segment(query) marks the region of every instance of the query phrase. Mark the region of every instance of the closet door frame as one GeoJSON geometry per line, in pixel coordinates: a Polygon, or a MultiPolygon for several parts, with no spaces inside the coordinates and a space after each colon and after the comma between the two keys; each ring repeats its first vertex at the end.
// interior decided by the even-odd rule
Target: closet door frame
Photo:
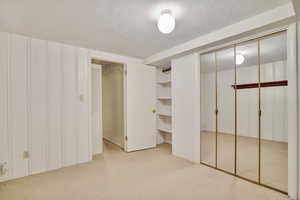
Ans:
{"type": "MultiPolygon", "coordinates": [[[[290,194],[290,190],[293,192],[292,196],[295,196],[294,192],[294,188],[299,186],[292,186],[289,184],[288,191],[283,191],[279,189],[261,183],[261,118],[261,113],[262,115],[261,106],[261,68],[260,41],[266,38],[271,37],[282,34],[292,35],[295,32],[294,24],[289,27],[291,30],[285,28],[281,30],[270,33],[254,38],[246,40],[241,42],[237,42],[227,46],[212,50],[207,51],[199,54],[202,55],[214,53],[216,69],[216,80],[218,76],[217,69],[217,65],[216,52],[220,51],[225,49],[234,48],[234,59],[236,60],[237,53],[236,52],[236,46],[251,42],[257,42],[258,60],[258,113],[258,176],[258,180],[254,181],[244,177],[237,175],[237,151],[238,153],[237,144],[237,82],[237,65],[235,61],[234,77],[234,81],[236,86],[234,89],[235,106],[235,124],[234,139],[235,143],[234,162],[234,173],[229,172],[218,167],[217,145],[218,131],[218,121],[217,88],[217,79],[216,82],[216,103],[215,107],[216,123],[215,127],[216,135],[216,152],[215,159],[216,157],[215,165],[213,166],[202,162],[202,160],[200,157],[200,163],[207,166],[248,181],[279,192],[285,194],[290,194]]],[[[298,143],[294,141],[291,144],[291,139],[288,139],[289,149],[288,153],[289,155],[289,167],[290,169],[290,165],[296,165],[297,159],[292,162],[291,160],[294,159],[295,152],[290,150],[297,149],[298,143]],[[294,147],[289,147],[292,145],[294,147]]],[[[289,127],[291,125],[293,131],[288,130],[288,137],[294,138],[298,133],[297,123],[294,119],[294,121],[289,123],[289,127]]],[[[294,59],[295,50],[289,50],[289,48],[292,48],[288,37],[287,53],[288,51],[288,62],[293,62],[294,59]]],[[[294,81],[288,90],[288,98],[292,98],[294,97],[293,93],[299,94],[296,90],[295,83],[294,81]]],[[[290,68],[288,63],[288,69],[286,70],[289,71],[288,80],[291,78],[297,80],[298,77],[290,77],[292,76],[296,76],[296,69],[295,67],[290,68]]],[[[288,175],[289,183],[294,183],[298,181],[294,171],[292,172],[289,170],[288,175]]],[[[288,117],[297,115],[297,110],[289,109],[288,117]]],[[[292,106],[297,107],[298,103],[291,100],[293,104],[292,106]]],[[[293,63],[293,67],[296,64],[293,63]]]]}
{"type": "MultiPolygon", "coordinates": [[[[101,147],[100,151],[95,152],[92,150],[98,147],[93,147],[94,143],[92,140],[93,136],[92,127],[93,127],[92,122],[92,93],[92,69],[102,70],[102,66],[101,68],[95,68],[93,65],[93,60],[100,60],[115,63],[117,63],[123,66],[123,115],[123,119],[124,147],[123,146],[124,151],[127,151],[127,139],[126,141],[127,135],[127,75],[126,77],[127,71],[127,66],[125,63],[117,61],[112,61],[109,59],[103,58],[96,56],[89,55],[89,61],[88,74],[90,82],[89,85],[89,118],[90,116],[89,122],[90,142],[91,150],[90,148],[91,155],[99,154],[103,153],[103,127],[102,106],[102,101],[103,100],[101,100],[100,113],[101,114],[100,121],[101,136],[101,147]]],[[[100,98],[102,99],[102,94],[100,96],[100,98]]],[[[102,93],[102,88],[101,88],[101,92],[102,93]]],[[[102,87],[102,83],[101,82],[101,86],[102,87]]]]}

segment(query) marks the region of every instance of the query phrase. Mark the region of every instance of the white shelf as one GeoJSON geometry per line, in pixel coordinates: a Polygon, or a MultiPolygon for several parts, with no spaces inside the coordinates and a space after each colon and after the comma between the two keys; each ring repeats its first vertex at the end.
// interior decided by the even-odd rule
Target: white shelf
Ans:
{"type": "Polygon", "coordinates": [[[162,100],[171,100],[173,98],[169,97],[157,97],[157,99],[162,100]]]}
{"type": "Polygon", "coordinates": [[[170,117],[172,117],[172,113],[170,112],[158,112],[158,115],[170,117]]]}
{"type": "Polygon", "coordinates": [[[171,80],[166,80],[162,81],[159,81],[156,83],[161,84],[171,84],[171,80]]]}
{"type": "Polygon", "coordinates": [[[158,130],[166,133],[172,133],[172,131],[170,129],[162,128],[159,127],[158,130]]]}

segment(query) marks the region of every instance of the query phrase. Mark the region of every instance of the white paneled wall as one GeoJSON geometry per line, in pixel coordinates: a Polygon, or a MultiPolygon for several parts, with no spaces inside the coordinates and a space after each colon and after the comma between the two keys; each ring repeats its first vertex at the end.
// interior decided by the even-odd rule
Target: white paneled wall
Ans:
{"type": "Polygon", "coordinates": [[[77,142],[77,162],[80,163],[86,162],[92,159],[91,144],[91,136],[88,129],[89,125],[89,108],[87,105],[89,90],[89,85],[87,80],[89,80],[88,76],[89,62],[89,54],[88,50],[83,48],[79,48],[77,52],[77,68],[78,72],[77,75],[77,84],[78,90],[79,100],[76,105],[78,109],[77,112],[78,133],[77,142]]]}
{"type": "Polygon", "coordinates": [[[47,110],[48,116],[48,170],[56,169],[62,167],[62,144],[61,127],[62,123],[61,119],[62,119],[61,115],[62,111],[62,83],[63,77],[61,65],[61,56],[62,58],[61,49],[60,43],[48,42],[48,68],[47,72],[48,76],[48,112],[47,110]]]}
{"type": "Polygon", "coordinates": [[[4,176],[0,176],[0,181],[21,177],[42,172],[91,160],[91,141],[89,129],[89,115],[88,92],[89,84],[88,79],[89,71],[89,50],[47,41],[33,39],[17,35],[5,33],[0,33],[0,110],[0,164],[7,163],[4,167],[7,171],[4,176]]]}
{"type": "Polygon", "coordinates": [[[23,154],[29,150],[28,147],[29,138],[28,140],[29,120],[29,110],[30,104],[28,101],[29,97],[28,88],[29,83],[28,79],[29,75],[28,58],[28,47],[29,39],[25,37],[16,35],[11,35],[10,42],[9,50],[10,62],[8,67],[9,71],[8,90],[9,95],[8,98],[8,105],[9,109],[8,114],[8,134],[10,138],[9,150],[8,154],[10,154],[10,166],[8,170],[11,178],[16,178],[29,175],[28,160],[23,158],[23,154]]]}
{"type": "MultiPolygon", "coordinates": [[[[8,80],[9,52],[9,35],[5,33],[0,33],[0,88],[0,163],[2,163],[3,167],[6,168],[10,167],[11,163],[9,159],[10,159],[10,155],[8,153],[9,144],[8,129],[8,95],[8,80]]],[[[0,177],[0,181],[6,180],[8,177],[8,173],[0,177]]]]}
{"type": "Polygon", "coordinates": [[[29,165],[29,173],[32,174],[39,173],[45,171],[47,168],[46,154],[48,137],[47,131],[47,110],[48,106],[47,85],[47,68],[48,70],[47,61],[47,42],[42,40],[30,39],[29,61],[29,75],[28,77],[29,87],[27,91],[29,98],[29,131],[29,145],[28,145],[30,154],[29,165]]]}
{"type": "MultiPolygon", "coordinates": [[[[262,138],[265,139],[279,141],[287,141],[287,87],[276,87],[272,88],[261,88],[262,120],[262,138]]],[[[218,72],[218,108],[219,110],[218,125],[219,132],[234,134],[234,91],[232,87],[234,80],[234,70],[226,70],[218,72]]],[[[258,117],[257,113],[258,107],[258,89],[246,89],[244,90],[238,90],[237,106],[238,112],[238,134],[243,136],[258,137],[258,117]]],[[[204,131],[215,131],[215,119],[214,115],[215,95],[215,88],[214,84],[215,78],[215,73],[201,73],[201,95],[204,97],[201,102],[202,114],[200,115],[205,116],[201,120],[201,129],[204,131]]],[[[265,64],[261,65],[261,81],[265,82],[283,80],[287,80],[286,71],[286,61],[280,61],[278,62],[265,64]]],[[[239,83],[252,83],[258,81],[257,67],[244,67],[237,70],[237,78],[239,83]]]]}
{"type": "Polygon", "coordinates": [[[76,153],[77,139],[77,122],[76,124],[77,107],[76,102],[77,104],[78,99],[76,99],[77,94],[76,85],[76,71],[77,73],[76,64],[76,49],[72,46],[66,45],[62,45],[62,63],[63,79],[63,83],[62,118],[63,123],[62,124],[62,148],[63,166],[69,166],[75,164],[77,161],[76,153]]]}

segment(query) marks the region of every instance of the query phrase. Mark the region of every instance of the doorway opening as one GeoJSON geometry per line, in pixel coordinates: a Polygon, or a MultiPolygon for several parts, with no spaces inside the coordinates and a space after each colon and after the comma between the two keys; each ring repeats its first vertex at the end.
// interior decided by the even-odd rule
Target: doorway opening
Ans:
{"type": "Polygon", "coordinates": [[[288,194],[288,141],[289,133],[288,114],[289,82],[287,60],[287,37],[286,30],[220,49],[201,54],[201,159],[201,163],[251,182],[288,194]]]}
{"type": "Polygon", "coordinates": [[[92,59],[92,120],[93,150],[94,154],[101,153],[103,150],[115,148],[121,148],[123,151],[125,147],[125,141],[126,137],[125,132],[125,114],[124,98],[126,90],[124,86],[125,78],[125,73],[124,64],[94,59],[92,59]]]}

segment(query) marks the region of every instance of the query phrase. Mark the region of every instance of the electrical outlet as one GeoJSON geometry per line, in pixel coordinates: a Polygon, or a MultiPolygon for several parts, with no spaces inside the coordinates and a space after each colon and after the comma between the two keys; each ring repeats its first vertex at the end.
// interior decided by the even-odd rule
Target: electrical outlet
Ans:
{"type": "Polygon", "coordinates": [[[28,159],[30,156],[28,151],[24,151],[23,154],[23,159],[28,159]]]}

